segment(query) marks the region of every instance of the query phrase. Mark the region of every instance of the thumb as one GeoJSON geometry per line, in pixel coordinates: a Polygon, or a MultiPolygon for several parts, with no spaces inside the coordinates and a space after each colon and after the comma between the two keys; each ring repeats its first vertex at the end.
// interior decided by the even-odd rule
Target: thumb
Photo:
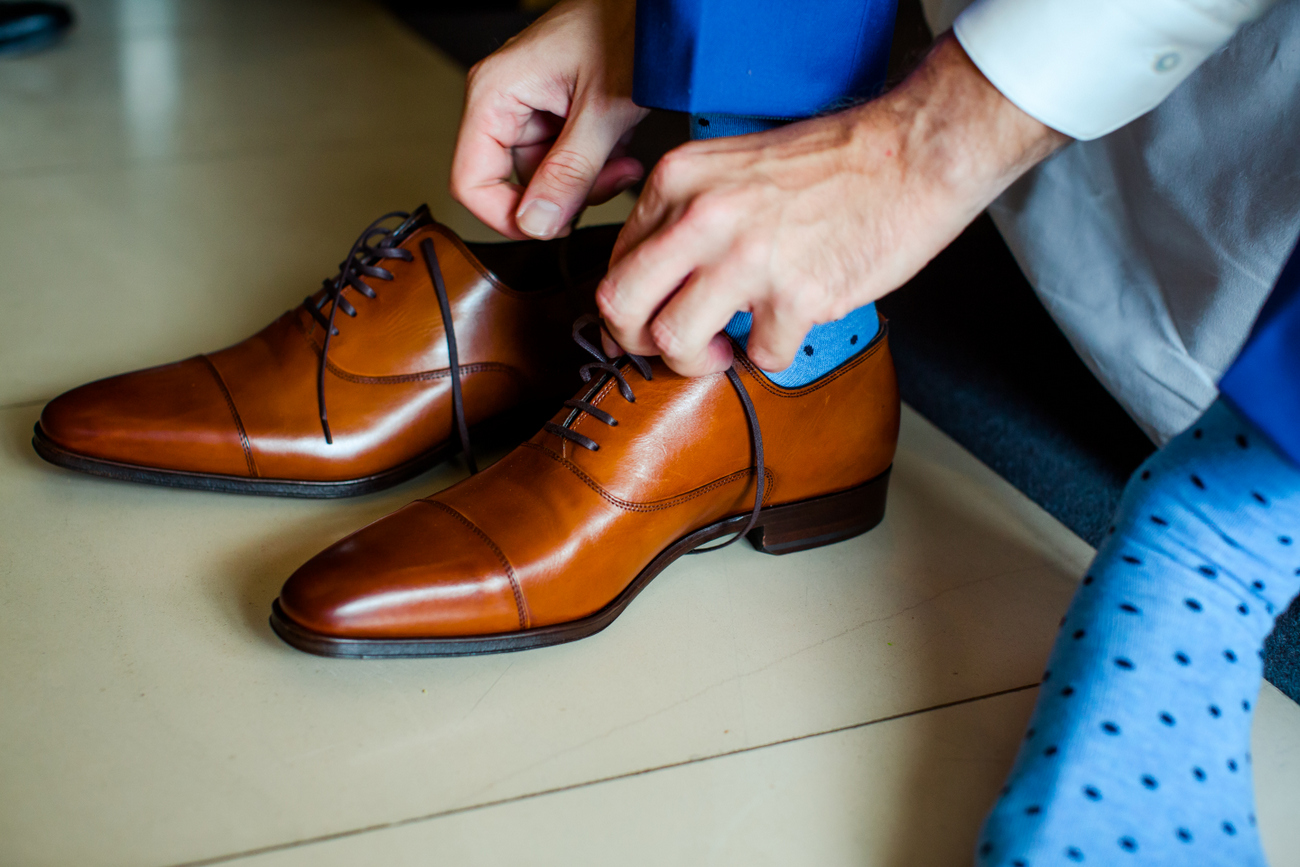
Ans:
{"type": "MultiPolygon", "coordinates": [[[[518,228],[525,234],[538,239],[549,239],[557,236],[585,205],[598,179],[605,185],[621,183],[624,179],[602,176],[607,161],[620,139],[630,126],[615,112],[604,112],[576,107],[554,144],[538,166],[521,198],[515,217],[518,228]]],[[[628,183],[639,178],[642,170],[636,160],[620,159],[609,167],[614,173],[623,172],[629,176],[628,183]]]]}

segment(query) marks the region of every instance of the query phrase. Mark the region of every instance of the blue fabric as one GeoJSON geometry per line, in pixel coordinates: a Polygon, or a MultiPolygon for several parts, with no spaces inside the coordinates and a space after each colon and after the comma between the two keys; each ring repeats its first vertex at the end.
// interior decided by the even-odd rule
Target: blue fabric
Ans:
{"type": "Polygon", "coordinates": [[[1261,680],[1264,639],[1300,589],[1300,470],[1221,400],[1190,429],[1174,439],[1138,469],[1125,490],[1113,532],[1099,550],[1061,626],[1019,756],[977,845],[977,865],[1138,864],[1262,866],[1266,863],[1255,826],[1250,743],[1252,714],[1261,680]]]}
{"type": "Polygon", "coordinates": [[[1220,392],[1245,417],[1272,439],[1273,443],[1296,463],[1300,465],[1300,244],[1298,244],[1279,277],[1241,353],[1220,382],[1220,392]]]}
{"type": "Polygon", "coordinates": [[[721,113],[692,114],[690,121],[692,139],[706,139],[748,134],[777,128],[791,122],[786,118],[773,118],[721,113]]]}
{"type": "MultiPolygon", "coordinates": [[[[710,138],[759,132],[871,94],[883,83],[893,31],[897,0],[819,0],[815,3],[745,2],[738,0],[637,0],[634,99],[640,105],[692,113],[691,138],[710,138]]],[[[815,326],[807,335],[793,365],[769,378],[787,388],[806,384],[835,368],[866,346],[878,331],[879,321],[874,305],[866,305],[838,322],[815,326]]],[[[752,319],[748,313],[737,313],[725,331],[746,347],[752,319]]]]}
{"type": "Polygon", "coordinates": [[[769,117],[798,118],[810,116],[850,98],[869,97],[884,79],[894,25],[897,0],[817,0],[813,2],[768,2],[749,0],[637,0],[633,101],[639,105],[692,113],[721,112],[769,117]]]}
{"type": "MultiPolygon", "coordinates": [[[[805,337],[793,363],[783,371],[766,374],[771,381],[783,387],[792,388],[807,384],[836,368],[867,346],[879,330],[879,318],[874,304],[868,304],[833,322],[814,326],[805,337]]],[[[725,114],[709,114],[691,116],[691,138],[706,139],[760,132],[783,125],[785,121],[777,119],[725,114]]],[[[724,330],[745,349],[752,324],[752,314],[737,311],[724,330]]]]}
{"type": "MultiPolygon", "coordinates": [[[[793,388],[808,384],[835,369],[866,347],[879,330],[879,318],[874,304],[868,304],[835,321],[814,326],[805,337],[803,343],[792,364],[782,372],[764,374],[774,383],[785,388],[793,388]]],[[[746,312],[737,312],[724,330],[746,349],[753,316],[746,312]]]]}

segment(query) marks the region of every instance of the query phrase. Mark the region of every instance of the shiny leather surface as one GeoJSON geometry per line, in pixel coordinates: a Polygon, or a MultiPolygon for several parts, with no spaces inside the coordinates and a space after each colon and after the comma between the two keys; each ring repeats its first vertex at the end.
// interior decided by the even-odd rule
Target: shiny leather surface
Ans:
{"type": "MultiPolygon", "coordinates": [[[[338,638],[411,638],[494,634],[568,622],[594,613],[612,601],[662,551],[684,535],[729,516],[747,513],[753,505],[756,475],[748,425],[737,393],[724,375],[685,380],[654,360],[650,382],[628,366],[625,372],[636,402],[626,402],[612,382],[594,381],[579,392],[619,422],[612,427],[587,414],[564,410],[552,419],[596,440],[600,450],[590,451],[543,430],[488,469],[430,497],[415,502],[336,543],[300,568],[286,583],[279,602],[287,617],[308,629],[338,638]]],[[[861,354],[815,383],[796,389],[779,388],[757,372],[739,350],[737,368],[758,413],[765,447],[766,506],[796,502],[857,487],[889,468],[897,441],[900,401],[885,335],[861,354]]]]}
{"type": "MultiPolygon", "coordinates": [[[[253,337],[218,352],[94,382],[61,395],[45,407],[40,423],[43,433],[59,447],[93,458],[152,468],[263,479],[329,481],[365,478],[411,461],[455,439],[447,351],[439,304],[419,252],[412,261],[386,260],[393,281],[370,280],[376,299],[345,291],[358,316],[337,315],[329,353],[326,389],[333,443],[325,442],[318,414],[316,383],[323,329],[302,306],[285,314],[253,337]]],[[[595,273],[570,273],[552,263],[553,285],[506,286],[449,229],[433,223],[414,230],[399,246],[415,252],[424,237],[433,240],[453,311],[467,419],[472,426],[529,400],[565,396],[575,382],[569,327],[575,316],[593,309],[592,294],[608,256],[586,256],[598,265],[595,273]]],[[[571,239],[528,247],[538,257],[564,256],[571,239]]],[[[583,230],[586,242],[612,245],[616,227],[583,230]]]]}

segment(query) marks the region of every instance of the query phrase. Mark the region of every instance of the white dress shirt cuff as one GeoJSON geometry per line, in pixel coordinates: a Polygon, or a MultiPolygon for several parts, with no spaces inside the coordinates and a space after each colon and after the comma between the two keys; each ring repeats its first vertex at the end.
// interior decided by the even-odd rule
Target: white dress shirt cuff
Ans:
{"type": "Polygon", "coordinates": [[[1229,40],[1241,24],[1260,15],[1273,0],[975,0],[954,22],[954,34],[969,56],[996,88],[1021,109],[1050,127],[1078,139],[1091,140],[1113,131],[1155,107],[1206,58],[1229,40]]]}

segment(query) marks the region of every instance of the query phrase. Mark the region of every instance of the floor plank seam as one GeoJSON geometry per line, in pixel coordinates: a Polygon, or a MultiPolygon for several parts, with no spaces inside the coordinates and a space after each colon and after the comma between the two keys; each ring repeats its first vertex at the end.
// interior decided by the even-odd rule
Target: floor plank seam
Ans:
{"type": "Polygon", "coordinates": [[[1039,687],[1040,683],[1036,682],[976,696],[951,701],[870,720],[732,750],[590,780],[397,820],[203,859],[176,863],[166,867],[209,867],[234,861],[416,824],[485,809],[656,773],[846,732],[964,705],[1014,694],[1039,687]]]}

